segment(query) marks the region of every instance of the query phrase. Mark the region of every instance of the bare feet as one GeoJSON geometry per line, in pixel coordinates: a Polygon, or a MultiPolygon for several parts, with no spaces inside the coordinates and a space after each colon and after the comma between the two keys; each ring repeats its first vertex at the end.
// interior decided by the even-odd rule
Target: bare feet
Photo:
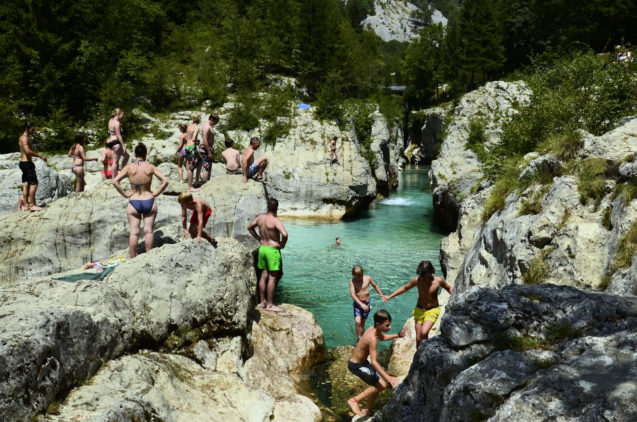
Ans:
{"type": "Polygon", "coordinates": [[[267,306],[265,310],[267,311],[280,313],[285,311],[281,308],[275,305],[270,305],[272,306],[267,306]]]}
{"type": "Polygon", "coordinates": [[[266,304],[267,303],[263,302],[259,304],[258,307],[265,309],[266,308],[266,304]]]}
{"type": "Polygon", "coordinates": [[[353,412],[358,416],[364,416],[364,414],[361,410],[358,404],[359,403],[355,401],[354,398],[352,398],[348,400],[347,403],[353,412]]]}
{"type": "Polygon", "coordinates": [[[29,208],[29,211],[39,211],[43,209],[44,208],[42,208],[34,205],[29,208]]]}
{"type": "Polygon", "coordinates": [[[191,187],[187,190],[189,190],[189,192],[197,192],[201,189],[193,188],[195,187],[191,187]]]}

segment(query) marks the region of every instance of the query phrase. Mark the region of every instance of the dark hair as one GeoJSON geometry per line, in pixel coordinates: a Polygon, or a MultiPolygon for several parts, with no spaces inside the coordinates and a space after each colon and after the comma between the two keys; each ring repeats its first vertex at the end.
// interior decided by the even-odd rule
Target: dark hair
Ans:
{"type": "Polygon", "coordinates": [[[215,124],[219,122],[219,116],[215,114],[211,113],[209,116],[209,120],[212,120],[215,124]]]}
{"type": "Polygon", "coordinates": [[[250,145],[254,145],[259,142],[260,142],[260,139],[257,137],[252,137],[250,140],[250,145]]]}
{"type": "Polygon", "coordinates": [[[226,138],[224,142],[226,147],[231,147],[234,143],[233,139],[230,138],[226,138]]]}
{"type": "Polygon", "coordinates": [[[179,124],[179,129],[182,133],[186,133],[187,131],[188,126],[189,125],[181,123],[183,124],[179,124]]]}
{"type": "Polygon", "coordinates": [[[75,138],[74,143],[77,144],[77,143],[81,143],[85,142],[86,139],[84,134],[80,132],[77,132],[75,138]]]}
{"type": "Polygon", "coordinates": [[[364,274],[364,270],[362,266],[358,265],[355,265],[352,269],[352,275],[354,276],[358,275],[362,275],[364,274]]]}
{"type": "Polygon", "coordinates": [[[135,156],[136,157],[145,159],[147,155],[147,150],[146,146],[142,143],[140,142],[135,148],[134,152],[135,156]]]}
{"type": "Polygon", "coordinates": [[[33,127],[34,129],[34,124],[28,121],[24,124],[23,129],[23,131],[32,129],[33,127]]]}
{"type": "Polygon", "coordinates": [[[373,317],[374,323],[374,325],[378,325],[383,323],[389,320],[390,321],[392,320],[391,316],[388,311],[387,312],[385,309],[381,309],[377,311],[376,312],[373,317]]]}
{"type": "Polygon", "coordinates": [[[417,274],[423,276],[427,274],[433,274],[435,273],[435,269],[433,265],[430,261],[421,261],[418,266],[417,269],[417,274]]]}
{"type": "Polygon", "coordinates": [[[277,200],[273,198],[269,198],[267,201],[267,211],[270,212],[277,212],[278,206],[278,202],[277,200]]]}

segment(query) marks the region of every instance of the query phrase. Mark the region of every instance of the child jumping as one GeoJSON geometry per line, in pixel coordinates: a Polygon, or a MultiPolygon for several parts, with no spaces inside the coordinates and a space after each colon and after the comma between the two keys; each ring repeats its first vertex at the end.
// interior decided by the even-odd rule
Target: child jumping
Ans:
{"type": "Polygon", "coordinates": [[[178,201],[182,208],[182,226],[184,231],[184,235],[186,239],[190,236],[190,237],[199,241],[206,239],[215,247],[217,243],[215,239],[203,231],[212,212],[212,210],[207,202],[201,198],[194,198],[190,192],[182,192],[178,197],[178,201]],[[193,211],[190,221],[190,226],[187,230],[187,209],[193,210],[193,211]]]}
{"type": "Polygon", "coordinates": [[[405,336],[406,326],[397,334],[385,335],[391,328],[391,316],[386,310],[380,309],[374,315],[374,326],[369,328],[360,339],[353,352],[348,363],[348,370],[360,378],[370,386],[356,396],[349,399],[347,403],[355,414],[359,416],[369,415],[377,395],[387,387],[388,381],[394,389],[400,384],[398,378],[388,375],[379,364],[377,360],[377,348],[378,340],[386,341],[405,336]],[[365,409],[361,410],[358,403],[368,398],[365,409]]]}
{"type": "Polygon", "coordinates": [[[358,338],[360,339],[364,331],[365,322],[371,309],[371,305],[369,289],[370,283],[374,288],[382,299],[384,304],[386,304],[386,300],[380,289],[370,276],[364,275],[364,269],[359,265],[353,266],[352,273],[353,277],[350,281],[350,293],[354,301],[353,306],[356,333],[358,338]]]}

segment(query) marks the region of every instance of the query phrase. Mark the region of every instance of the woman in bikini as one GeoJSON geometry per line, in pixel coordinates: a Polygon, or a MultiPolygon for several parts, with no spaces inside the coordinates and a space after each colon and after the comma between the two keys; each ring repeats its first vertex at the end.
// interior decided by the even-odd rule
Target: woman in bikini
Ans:
{"type": "Polygon", "coordinates": [[[126,210],[130,226],[129,247],[130,258],[134,258],[137,254],[137,248],[141,219],[144,218],[144,231],[146,252],[153,248],[153,235],[154,223],[157,213],[157,205],[154,198],[158,196],[168,187],[168,182],[165,176],[153,165],[145,161],[147,153],[146,145],[139,143],[135,148],[136,161],[126,166],[114,179],[112,183],[119,193],[130,200],[126,210]],[[120,182],[124,177],[128,177],[133,191],[127,193],[120,187],[120,182]],[[156,192],[151,192],[151,186],[153,175],[163,182],[156,192]]]}
{"type": "Polygon", "coordinates": [[[184,163],[186,156],[186,152],[185,148],[187,136],[186,132],[188,127],[186,124],[180,124],[179,129],[181,133],[177,150],[174,155],[178,157],[178,173],[180,182],[183,183],[183,178],[182,167],[184,163]]]}
{"type": "Polygon", "coordinates": [[[108,123],[109,140],[108,144],[113,152],[113,161],[111,169],[113,177],[116,177],[119,169],[119,163],[120,157],[123,157],[122,167],[126,166],[130,157],[130,155],[126,149],[121,133],[121,124],[124,114],[125,113],[121,110],[117,108],[112,112],[112,116],[108,123]]]}
{"type": "Polygon", "coordinates": [[[112,149],[108,146],[108,138],[104,143],[104,150],[102,153],[100,160],[103,164],[103,169],[101,173],[102,175],[102,180],[105,181],[112,178],[112,173],[111,169],[113,162],[113,153],[112,149]]]}
{"type": "Polygon", "coordinates": [[[85,141],[85,136],[81,133],[77,133],[74,142],[69,151],[68,157],[73,157],[73,160],[71,169],[76,177],[76,187],[75,192],[84,192],[85,182],[84,161],[97,161],[97,158],[88,158],[85,154],[84,146],[83,145],[85,141]]]}

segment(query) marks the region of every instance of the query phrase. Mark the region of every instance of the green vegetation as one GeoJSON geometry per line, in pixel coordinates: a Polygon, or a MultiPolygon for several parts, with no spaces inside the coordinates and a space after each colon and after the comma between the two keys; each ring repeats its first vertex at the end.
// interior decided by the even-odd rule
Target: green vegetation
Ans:
{"type": "Polygon", "coordinates": [[[516,335],[507,335],[500,333],[496,333],[491,340],[499,350],[510,349],[520,352],[531,350],[548,350],[552,346],[560,343],[563,341],[576,338],[582,335],[582,331],[573,327],[571,323],[563,322],[548,327],[546,336],[516,335]]]}
{"type": "Polygon", "coordinates": [[[535,191],[529,199],[524,199],[521,204],[520,210],[519,211],[520,215],[535,215],[540,213],[543,209],[541,201],[548,190],[548,185],[544,185],[539,189],[535,191]]]}
{"type": "Polygon", "coordinates": [[[611,274],[622,268],[629,268],[633,258],[637,253],[637,222],[635,220],[626,234],[619,242],[619,248],[613,262],[611,274]]]}
{"type": "Polygon", "coordinates": [[[539,255],[529,261],[529,265],[522,275],[524,284],[531,285],[543,283],[550,275],[550,268],[545,261],[546,258],[550,256],[554,249],[549,247],[541,251],[539,255]]]}
{"type": "Polygon", "coordinates": [[[598,158],[592,158],[583,161],[579,164],[577,173],[578,179],[578,190],[580,194],[580,203],[586,205],[591,199],[595,201],[596,206],[598,206],[605,193],[605,183],[606,163],[604,159],[598,158]]]}
{"type": "Polygon", "coordinates": [[[637,198],[637,186],[633,184],[629,183],[621,183],[616,185],[613,197],[615,198],[621,195],[623,199],[622,202],[624,206],[629,206],[630,202],[637,198]]]}
{"type": "Polygon", "coordinates": [[[609,206],[605,208],[602,218],[602,224],[608,231],[612,230],[612,224],[611,220],[612,212],[612,206],[609,206]]]}

